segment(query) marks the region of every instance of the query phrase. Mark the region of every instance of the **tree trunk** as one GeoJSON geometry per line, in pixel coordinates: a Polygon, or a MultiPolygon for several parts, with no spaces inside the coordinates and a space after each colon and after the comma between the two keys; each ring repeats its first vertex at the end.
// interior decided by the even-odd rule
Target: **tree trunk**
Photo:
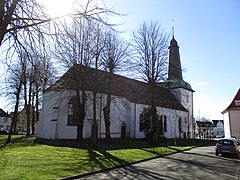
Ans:
{"type": "Polygon", "coordinates": [[[31,80],[30,81],[29,89],[28,100],[26,108],[27,107],[25,110],[26,110],[27,122],[27,132],[26,137],[29,137],[30,135],[31,128],[31,124],[30,120],[31,122],[31,116],[30,118],[31,112],[31,104],[32,90],[32,84],[33,84],[31,80]]]}
{"type": "Polygon", "coordinates": [[[36,106],[35,104],[36,108],[36,122],[40,121],[39,120],[39,88],[40,87],[36,86],[36,106]]]}
{"type": "Polygon", "coordinates": [[[111,139],[110,124],[110,113],[111,109],[110,111],[111,105],[111,83],[113,72],[110,68],[110,71],[108,77],[108,83],[107,88],[108,88],[107,92],[108,90],[107,95],[107,100],[106,105],[103,110],[105,123],[106,137],[106,139],[111,139]]]}
{"type": "Polygon", "coordinates": [[[84,90],[82,90],[82,95],[80,98],[80,94],[79,90],[80,89],[76,90],[76,95],[77,93],[76,99],[77,97],[76,105],[77,103],[76,108],[77,108],[76,110],[77,126],[77,141],[82,141],[83,139],[83,129],[84,121],[86,113],[85,111],[86,101],[86,94],[84,90]]]}
{"type": "Polygon", "coordinates": [[[32,131],[31,135],[35,135],[35,114],[34,101],[35,94],[33,90],[32,99],[32,112],[31,110],[32,114],[32,126],[31,127],[32,131]]]}
{"type": "MultiPolygon", "coordinates": [[[[106,138],[107,139],[111,139],[110,126],[110,103],[112,103],[108,100],[106,101],[108,101],[106,106],[104,107],[103,111],[105,123],[106,138]]],[[[109,98],[110,97],[106,98],[109,99],[109,98]]],[[[111,100],[111,97],[110,98],[111,100]]]]}
{"type": "Polygon", "coordinates": [[[14,111],[13,118],[11,123],[11,127],[8,135],[8,138],[6,142],[7,144],[10,143],[11,140],[11,136],[13,131],[13,127],[16,126],[17,123],[18,109],[20,96],[22,84],[20,81],[18,88],[17,89],[16,98],[16,102],[14,111]]]}
{"type": "Polygon", "coordinates": [[[151,119],[153,127],[152,138],[152,140],[153,144],[157,145],[158,143],[159,145],[160,135],[161,137],[160,128],[157,112],[156,107],[151,107],[151,119]]]}
{"type": "MultiPolygon", "coordinates": [[[[27,97],[27,81],[26,76],[26,72],[25,70],[23,77],[24,75],[24,84],[23,82],[24,90],[24,108],[26,112],[25,112],[27,117],[28,118],[27,112],[28,107],[27,102],[28,104],[27,97]]],[[[25,135],[28,136],[31,134],[28,132],[28,129],[27,128],[27,134],[25,135]]],[[[27,123],[27,127],[28,128],[28,126],[29,125],[27,123]]],[[[28,120],[27,118],[27,122],[28,123],[28,120]]]]}
{"type": "Polygon", "coordinates": [[[154,144],[158,144],[159,142],[160,136],[161,136],[159,123],[158,118],[156,107],[156,93],[155,86],[156,86],[154,82],[150,82],[150,89],[151,87],[150,91],[151,95],[150,94],[151,108],[151,115],[152,127],[153,125],[152,130],[153,128],[152,137],[152,141],[154,144]]]}
{"type": "MultiPolygon", "coordinates": [[[[92,132],[92,136],[93,144],[96,145],[97,135],[97,129],[98,125],[97,127],[96,112],[96,97],[97,93],[96,92],[93,92],[93,119],[92,132]]],[[[93,90],[95,91],[95,89],[93,90]]]]}

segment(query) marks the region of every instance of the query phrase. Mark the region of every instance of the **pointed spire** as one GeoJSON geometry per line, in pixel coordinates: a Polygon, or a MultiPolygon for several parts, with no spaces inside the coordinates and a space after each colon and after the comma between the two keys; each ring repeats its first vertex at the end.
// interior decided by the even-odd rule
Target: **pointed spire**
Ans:
{"type": "MultiPolygon", "coordinates": [[[[174,37],[174,26],[172,26],[172,40],[170,41],[169,52],[169,59],[168,76],[168,80],[183,80],[182,77],[181,61],[180,60],[179,47],[177,42],[174,37]]],[[[174,21],[175,20],[172,20],[172,24],[174,21]]]]}

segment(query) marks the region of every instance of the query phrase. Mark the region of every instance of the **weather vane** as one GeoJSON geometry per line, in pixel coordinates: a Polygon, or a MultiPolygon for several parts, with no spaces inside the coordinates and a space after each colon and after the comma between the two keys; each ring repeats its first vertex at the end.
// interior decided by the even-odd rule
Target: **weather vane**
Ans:
{"type": "Polygon", "coordinates": [[[172,37],[174,37],[174,19],[172,19],[172,37]]]}

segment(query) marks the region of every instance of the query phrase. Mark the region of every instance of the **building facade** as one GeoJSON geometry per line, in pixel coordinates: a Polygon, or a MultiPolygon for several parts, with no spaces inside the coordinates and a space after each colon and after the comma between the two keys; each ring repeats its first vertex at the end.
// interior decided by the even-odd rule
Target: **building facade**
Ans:
{"type": "Polygon", "coordinates": [[[225,137],[239,137],[240,135],[240,89],[239,89],[229,106],[222,112],[224,120],[224,125],[225,137]]]}
{"type": "Polygon", "coordinates": [[[5,110],[0,109],[0,129],[8,131],[10,130],[11,126],[12,119],[10,115],[4,111],[5,110]]]}
{"type": "Polygon", "coordinates": [[[212,120],[213,124],[213,131],[214,137],[220,138],[218,137],[224,137],[224,121],[222,120],[212,120]]]}
{"type": "MultiPolygon", "coordinates": [[[[103,71],[94,69],[80,65],[76,65],[71,68],[53,85],[47,89],[43,96],[43,105],[40,114],[40,119],[37,123],[37,137],[48,139],[76,139],[77,135],[77,128],[75,103],[76,91],[71,88],[73,78],[85,76],[87,82],[83,87],[81,83],[78,85],[79,89],[84,88],[86,92],[87,98],[85,110],[86,114],[84,122],[83,133],[83,138],[91,138],[92,134],[93,116],[93,91],[96,90],[97,94],[96,98],[97,138],[105,138],[105,125],[103,113],[103,108],[106,104],[107,100],[107,81],[108,73],[103,71]]],[[[160,83],[156,90],[156,103],[159,120],[162,124],[165,138],[194,138],[193,115],[193,91],[190,85],[183,80],[180,60],[179,49],[176,41],[173,37],[170,43],[169,50],[169,66],[168,79],[165,83],[160,83]]],[[[112,78],[112,101],[110,109],[110,117],[111,123],[110,130],[112,138],[145,138],[143,129],[141,127],[141,115],[145,108],[149,108],[150,102],[149,98],[150,91],[149,84],[118,75],[114,74],[112,78]]]]}

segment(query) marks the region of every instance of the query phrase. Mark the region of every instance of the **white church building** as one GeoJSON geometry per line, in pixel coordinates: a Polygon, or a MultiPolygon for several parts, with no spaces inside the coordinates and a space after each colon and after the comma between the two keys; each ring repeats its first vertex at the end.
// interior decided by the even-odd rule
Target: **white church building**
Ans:
{"type": "MultiPolygon", "coordinates": [[[[169,48],[169,55],[168,78],[166,82],[160,83],[157,89],[156,105],[158,114],[161,119],[164,135],[167,138],[194,138],[195,126],[193,115],[193,91],[190,85],[183,80],[179,50],[177,42],[173,36],[169,48]]],[[[144,108],[149,107],[150,103],[149,92],[151,92],[147,83],[114,74],[112,84],[112,101],[110,115],[110,119],[111,123],[110,130],[112,138],[144,138],[145,136],[141,126],[140,117],[144,108]]],[[[68,86],[69,79],[74,72],[78,72],[81,77],[82,69],[87,68],[80,65],[75,65],[68,70],[56,83],[49,87],[43,95],[43,100],[42,109],[40,112],[40,119],[37,123],[37,138],[52,139],[76,139],[77,135],[77,130],[76,119],[72,118],[72,107],[73,99],[75,95],[75,91],[68,86]]],[[[97,110],[96,114],[97,120],[97,138],[105,138],[105,128],[103,112],[103,108],[106,104],[107,90],[107,85],[106,80],[109,72],[94,69],[87,67],[88,74],[95,74],[95,77],[91,76],[87,76],[87,83],[85,88],[87,96],[86,114],[84,122],[83,133],[83,138],[91,138],[92,134],[93,116],[93,80],[95,83],[97,93],[97,110]]]]}

